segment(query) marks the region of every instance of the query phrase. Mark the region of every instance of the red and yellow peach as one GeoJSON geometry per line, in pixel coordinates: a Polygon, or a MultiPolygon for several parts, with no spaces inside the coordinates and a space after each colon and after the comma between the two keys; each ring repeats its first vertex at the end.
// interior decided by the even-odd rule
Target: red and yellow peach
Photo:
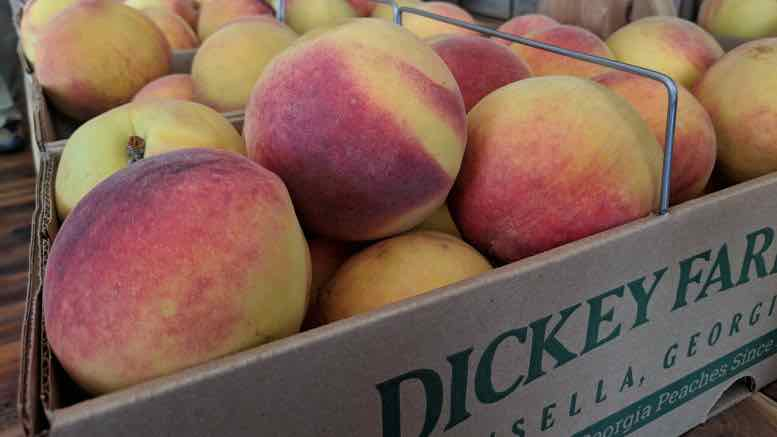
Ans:
{"type": "Polygon", "coordinates": [[[280,175],[289,188],[305,228],[318,235],[340,240],[369,240],[390,236],[413,228],[443,204],[460,168],[466,137],[466,115],[462,97],[454,78],[445,64],[431,48],[405,29],[375,18],[358,18],[321,32],[304,36],[277,57],[265,70],[255,87],[247,108],[244,136],[250,157],[280,175]]]}
{"type": "Polygon", "coordinates": [[[47,338],[56,357],[73,380],[91,394],[107,393],[297,333],[303,320],[310,281],[310,261],[307,245],[286,188],[276,175],[240,155],[218,150],[187,149],[144,159],[104,180],[81,201],[64,222],[57,235],[49,257],[43,294],[47,338]]]}
{"type": "Polygon", "coordinates": [[[462,93],[467,112],[484,97],[491,92],[505,85],[532,76],[529,67],[520,57],[508,48],[498,44],[492,40],[476,36],[458,35],[445,35],[434,37],[426,41],[444,61],[451,71],[462,93]]]}
{"type": "Polygon", "coordinates": [[[468,144],[461,171],[448,203],[464,238],[484,253],[506,262],[515,261],[645,216],[657,206],[662,159],[661,147],[637,111],[624,99],[605,87],[589,80],[570,76],[549,76],[523,80],[503,87],[487,96],[469,113],[468,144]]]}
{"type": "Polygon", "coordinates": [[[151,82],[145,86],[134,96],[133,101],[142,101],[154,99],[167,98],[190,101],[194,101],[194,85],[190,74],[173,74],[164,76],[151,82]]]}
{"type": "Polygon", "coordinates": [[[208,37],[227,24],[239,18],[264,15],[273,16],[273,9],[266,3],[262,0],[209,0],[202,5],[197,26],[197,34],[203,43],[208,37]]]}
{"type": "MultiPolygon", "coordinates": [[[[589,78],[610,70],[600,65],[582,61],[513,42],[510,47],[525,60],[534,75],[538,76],[559,75],[570,75],[589,78]]],[[[526,37],[538,41],[560,47],[602,57],[613,59],[614,55],[603,41],[595,34],[581,27],[565,25],[561,25],[530,33],[526,37]]]]}
{"type": "MultiPolygon", "coordinates": [[[[689,91],[680,85],[673,154],[671,188],[671,203],[676,204],[700,196],[708,182],[715,164],[717,148],[715,131],[709,116],[703,107],[689,91]]],[[[593,79],[628,100],[647,123],[659,143],[664,147],[668,107],[668,95],[664,86],[656,81],[620,71],[613,71],[593,79]]]]}
{"type": "Polygon", "coordinates": [[[675,17],[660,16],[644,18],[631,23],[612,34],[606,41],[618,60],[665,73],[678,83],[690,89],[707,69],[719,59],[724,53],[719,43],[703,29],[692,22],[675,17]]]}

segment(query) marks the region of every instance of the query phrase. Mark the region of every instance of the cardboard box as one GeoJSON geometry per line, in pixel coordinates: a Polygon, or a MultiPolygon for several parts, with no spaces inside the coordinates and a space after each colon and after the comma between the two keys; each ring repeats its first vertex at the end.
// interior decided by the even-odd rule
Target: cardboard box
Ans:
{"type": "Polygon", "coordinates": [[[53,179],[60,154],[47,152],[43,156],[34,221],[32,268],[23,340],[25,347],[20,395],[21,417],[28,435],[69,436],[251,436],[394,436],[445,435],[562,436],[679,435],[751,392],[777,379],[777,240],[777,174],[760,178],[675,207],[667,216],[653,216],[500,268],[488,274],[423,295],[365,315],[335,323],[118,392],[87,401],[62,371],[47,345],[41,317],[41,295],[47,256],[58,227],[52,201],[53,179]]]}
{"type": "Polygon", "coordinates": [[[20,416],[27,435],[60,437],[117,436],[384,436],[568,436],[679,435],[777,378],[777,175],[771,175],[714,193],[671,209],[669,215],[649,217],[500,268],[493,272],[386,307],[104,396],[87,399],[63,371],[47,344],[41,309],[46,263],[59,226],[53,204],[53,182],[60,154],[58,146],[42,150],[33,227],[30,282],[23,334],[24,349],[19,397],[20,416]]]}

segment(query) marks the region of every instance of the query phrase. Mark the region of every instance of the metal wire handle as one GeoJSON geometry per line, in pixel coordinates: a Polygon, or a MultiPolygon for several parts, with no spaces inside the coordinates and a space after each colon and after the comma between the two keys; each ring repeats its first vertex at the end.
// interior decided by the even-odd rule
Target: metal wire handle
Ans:
{"type": "Polygon", "coordinates": [[[604,66],[645,77],[662,83],[667,91],[669,104],[665,137],[665,147],[662,174],[659,210],[659,214],[664,215],[668,213],[670,198],[670,190],[671,168],[675,134],[678,96],[678,89],[673,79],[663,73],[597,56],[565,49],[560,47],[490,29],[486,27],[432,13],[412,7],[399,6],[392,0],[393,15],[395,24],[402,26],[402,14],[407,13],[417,15],[505,40],[558,54],[579,60],[604,66]]]}
{"type": "Polygon", "coordinates": [[[285,23],[286,18],[286,14],[287,0],[278,0],[278,7],[276,11],[276,19],[282,23],[285,23]]]}

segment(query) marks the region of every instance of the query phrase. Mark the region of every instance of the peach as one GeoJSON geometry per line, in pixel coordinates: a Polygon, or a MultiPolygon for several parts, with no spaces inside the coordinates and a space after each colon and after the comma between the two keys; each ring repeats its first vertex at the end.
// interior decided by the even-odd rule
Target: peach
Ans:
{"type": "MultiPolygon", "coordinates": [[[[313,29],[331,26],[345,19],[369,15],[374,7],[369,0],[287,0],[286,24],[299,34],[303,34],[313,29]]],[[[273,6],[277,11],[278,5],[278,0],[271,0],[273,6]]]]}
{"type": "Polygon", "coordinates": [[[134,96],[133,101],[142,101],[154,99],[167,98],[190,101],[194,101],[194,85],[191,76],[187,74],[173,74],[164,76],[151,82],[144,87],[134,96]]]}
{"type": "MultiPolygon", "coordinates": [[[[497,29],[498,31],[522,37],[526,37],[528,34],[552,28],[561,24],[547,15],[539,14],[528,14],[514,17],[501,25],[497,29]]],[[[496,42],[506,45],[512,44],[510,42],[499,38],[493,38],[496,42]]]]}
{"type": "Polygon", "coordinates": [[[126,104],[90,120],[79,127],[67,141],[61,156],[55,180],[55,200],[59,217],[64,219],[82,198],[103,180],[125,167],[134,156],[128,149],[132,145],[140,145],[140,155],[148,157],[179,149],[197,147],[223,149],[243,155],[245,149],[239,133],[221,114],[201,104],[181,100],[167,99],[158,100],[152,99],[126,104]]]}
{"type": "Polygon", "coordinates": [[[154,23],[140,12],[113,0],[84,0],[66,9],[51,20],[36,47],[36,75],[52,103],[65,114],[77,120],[86,120],[129,101],[146,83],[169,73],[171,62],[171,50],[164,36],[154,23]]]}
{"type": "Polygon", "coordinates": [[[151,8],[160,8],[165,9],[179,16],[186,21],[186,23],[193,29],[197,24],[198,14],[197,7],[193,1],[194,0],[125,0],[125,4],[134,8],[141,10],[151,8]]]}
{"type": "Polygon", "coordinates": [[[192,71],[196,100],[223,112],[238,110],[244,110],[254,85],[267,65],[275,56],[293,43],[297,36],[289,27],[268,16],[242,18],[220,29],[205,41],[194,57],[192,71]]]}
{"type": "MultiPolygon", "coordinates": [[[[382,3],[375,3],[374,8],[371,14],[372,17],[384,19],[393,22],[393,8],[389,5],[382,3]]],[[[406,7],[417,7],[421,4],[421,0],[396,0],[396,2],[399,6],[406,7]]]]}
{"type": "Polygon", "coordinates": [[[477,36],[459,35],[450,34],[431,38],[426,41],[444,61],[451,71],[458,84],[464,100],[467,112],[484,97],[491,92],[505,85],[532,76],[529,67],[521,58],[508,48],[500,45],[491,40],[477,36]]]}
{"type": "Polygon", "coordinates": [[[273,9],[263,0],[209,0],[202,5],[197,26],[197,33],[202,43],[211,35],[225,25],[236,19],[251,16],[260,16],[264,15],[273,16],[273,9]]]}
{"type": "MultiPolygon", "coordinates": [[[[538,76],[557,75],[569,75],[589,78],[611,70],[606,67],[541,50],[513,42],[510,47],[525,60],[534,75],[538,76]]],[[[581,27],[566,25],[561,25],[530,33],[526,37],[538,41],[576,51],[607,58],[614,59],[614,55],[607,46],[597,35],[581,27]]]]}
{"type": "Polygon", "coordinates": [[[64,10],[80,1],[81,0],[30,0],[25,4],[21,18],[20,29],[20,39],[24,54],[31,63],[35,64],[35,56],[36,46],[41,35],[46,25],[57,15],[64,10]]]}
{"type": "Polygon", "coordinates": [[[704,30],[692,22],[675,17],[660,16],[643,18],[623,27],[611,35],[606,42],[620,61],[665,73],[678,83],[690,89],[704,72],[723,55],[724,51],[716,40],[704,30]]]}
{"type": "Polygon", "coordinates": [[[720,37],[743,39],[756,39],[777,36],[777,3],[773,0],[705,0],[701,6],[697,21],[702,27],[714,35],[720,37]]]}
{"type": "MultiPolygon", "coordinates": [[[[406,13],[402,14],[403,26],[418,36],[423,39],[435,36],[447,34],[479,35],[479,33],[439,21],[413,14],[406,13]]],[[[474,19],[467,11],[454,4],[440,1],[419,2],[415,7],[421,10],[474,24],[474,19]]]]}
{"type": "MultiPolygon", "coordinates": [[[[715,131],[710,118],[705,109],[689,91],[680,85],[673,156],[671,186],[671,202],[675,204],[701,196],[714,168],[717,148],[715,131]]],[[[635,75],[619,71],[613,71],[593,79],[628,100],[647,123],[659,143],[664,147],[668,105],[668,96],[665,88],[661,83],[635,75]]]]}
{"type": "Polygon", "coordinates": [[[179,16],[163,8],[147,8],[141,10],[145,15],[154,22],[164,35],[172,50],[188,50],[196,48],[199,44],[198,37],[190,26],[179,16]]]}
{"type": "Polygon", "coordinates": [[[415,229],[416,230],[436,231],[448,234],[461,239],[461,235],[451,215],[447,204],[445,204],[439,208],[415,229]]]}
{"type": "Polygon", "coordinates": [[[462,240],[443,233],[427,232],[413,232],[382,241],[373,245],[351,257],[337,272],[320,294],[320,310],[324,324],[371,311],[443,287],[478,276],[491,270],[492,266],[482,255],[462,240]]]}
{"type": "Polygon", "coordinates": [[[315,238],[307,241],[310,251],[312,266],[312,280],[309,295],[309,304],[305,319],[302,326],[302,330],[310,330],[323,324],[318,303],[318,297],[321,289],[326,285],[343,263],[357,250],[357,246],[351,243],[321,238],[315,238]]]}
{"type": "Polygon", "coordinates": [[[51,249],[43,293],[46,335],[54,353],[70,376],[89,393],[101,395],[297,333],[303,320],[311,272],[307,245],[285,186],[276,175],[240,155],[218,150],[188,149],[144,159],[106,179],[83,199],[64,222],[51,249]]]}
{"type": "Polygon", "coordinates": [[[724,175],[733,182],[740,182],[777,171],[777,76],[777,38],[752,41],[740,46],[727,54],[707,71],[693,91],[710,115],[718,137],[718,153],[719,165],[724,175]]]}
{"type": "Polygon", "coordinates": [[[461,165],[466,139],[466,115],[462,97],[454,78],[445,64],[431,48],[405,29],[376,18],[356,18],[332,28],[304,36],[273,60],[256,84],[247,107],[244,135],[250,157],[280,175],[289,188],[305,228],[320,236],[341,240],[369,240],[390,236],[413,228],[443,204],[461,165]]]}
{"type": "Polygon", "coordinates": [[[527,79],[505,86],[487,96],[469,114],[468,145],[460,174],[448,204],[464,238],[482,252],[506,262],[515,261],[648,215],[658,204],[660,178],[663,155],[661,147],[637,111],[624,99],[605,87],[589,80],[570,76],[549,76],[527,79]]]}

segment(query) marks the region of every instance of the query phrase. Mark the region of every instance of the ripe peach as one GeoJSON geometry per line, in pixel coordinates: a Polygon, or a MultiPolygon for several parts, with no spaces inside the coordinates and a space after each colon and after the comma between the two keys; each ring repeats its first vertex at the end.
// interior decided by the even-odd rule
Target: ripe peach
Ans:
{"type": "MultiPolygon", "coordinates": [[[[717,150],[715,131],[709,116],[703,107],[689,91],[680,85],[672,168],[671,189],[671,203],[676,204],[699,196],[703,193],[714,167],[717,150]]],[[[659,143],[665,147],[665,134],[668,106],[668,97],[664,86],[656,81],[620,71],[613,71],[593,79],[628,100],[647,123],[659,143]]]]}
{"type": "Polygon", "coordinates": [[[179,149],[197,147],[218,148],[242,154],[245,150],[241,137],[234,127],[220,114],[212,109],[197,103],[173,99],[151,100],[128,103],[88,121],[79,127],[67,141],[60,160],[55,181],[55,200],[59,216],[63,220],[82,198],[100,182],[129,164],[128,144],[144,143],[145,147],[143,156],[148,157],[179,149]]]}
{"type": "Polygon", "coordinates": [[[134,96],[133,101],[142,101],[154,99],[167,98],[190,101],[194,101],[194,85],[191,76],[187,74],[173,74],[164,76],[151,82],[144,87],[134,96]]]}
{"type": "MultiPolygon", "coordinates": [[[[557,75],[571,75],[589,78],[611,70],[609,68],[586,62],[516,43],[512,43],[510,47],[526,61],[534,75],[538,76],[557,75]]],[[[581,27],[565,25],[561,25],[530,33],[526,37],[535,40],[568,49],[599,56],[614,59],[614,55],[603,41],[595,34],[581,27]]]]}
{"type": "Polygon", "coordinates": [[[486,273],[493,268],[488,261],[471,246],[459,239],[443,233],[424,231],[404,234],[375,244],[351,257],[337,272],[321,293],[319,307],[324,324],[360,314],[486,273]]]}
{"type": "MultiPolygon", "coordinates": [[[[384,19],[393,22],[393,8],[387,4],[379,3],[375,3],[375,5],[371,15],[372,17],[384,19]]],[[[421,4],[421,0],[396,0],[396,2],[399,6],[408,7],[416,7],[421,4]]]]}
{"type": "Polygon", "coordinates": [[[264,15],[273,16],[273,9],[263,0],[209,0],[202,5],[197,26],[197,33],[202,43],[211,35],[225,25],[236,19],[251,16],[260,16],[264,15]]]}
{"type": "Polygon", "coordinates": [[[35,64],[35,56],[36,46],[41,35],[46,25],[57,15],[65,9],[75,4],[81,0],[31,0],[25,3],[21,19],[20,28],[20,39],[24,54],[31,63],[35,64]]]}
{"type": "Polygon", "coordinates": [[[192,66],[192,76],[194,84],[196,100],[223,112],[244,109],[255,84],[268,63],[277,55],[293,43],[297,36],[290,28],[269,16],[242,18],[223,27],[206,40],[195,55],[192,66]]]}
{"type": "Polygon", "coordinates": [[[196,48],[199,44],[198,37],[189,25],[179,16],[163,8],[147,8],[141,10],[145,15],[154,22],[164,35],[172,50],[187,50],[196,48]]]}
{"type": "MultiPolygon", "coordinates": [[[[368,0],[287,0],[286,24],[299,34],[303,34],[313,29],[334,25],[342,20],[362,16],[367,16],[372,12],[373,4],[368,0]]],[[[276,11],[278,7],[278,0],[270,0],[276,11]]]]}
{"type": "Polygon", "coordinates": [[[448,66],[457,82],[462,93],[467,112],[484,97],[491,92],[505,85],[532,76],[528,66],[521,58],[508,48],[497,44],[492,40],[476,36],[460,35],[453,35],[449,34],[431,38],[425,41],[432,47],[448,66]]]}
{"type": "Polygon", "coordinates": [[[165,9],[181,17],[193,29],[197,24],[198,13],[197,8],[193,0],[125,0],[125,4],[139,10],[151,8],[160,8],[165,9]]]}
{"type": "MultiPolygon", "coordinates": [[[[560,23],[547,15],[539,14],[526,14],[517,16],[505,22],[497,28],[498,31],[518,36],[525,37],[531,33],[542,31],[560,25],[560,23]]],[[[496,42],[506,45],[512,44],[510,42],[499,38],[493,38],[496,42]]]]}
{"type": "Polygon", "coordinates": [[[103,181],[83,199],[63,223],[50,252],[43,293],[46,334],[52,350],[70,376],[89,393],[100,395],[291,335],[299,330],[305,310],[311,270],[308,248],[285,186],[276,175],[240,155],[220,150],[187,149],[143,159],[103,181]]]}
{"type": "Polygon", "coordinates": [[[435,231],[445,233],[461,239],[461,235],[451,215],[447,204],[445,204],[439,208],[419,225],[415,230],[435,231]]]}
{"type": "Polygon", "coordinates": [[[84,0],[63,11],[51,20],[36,46],[36,75],[51,101],[61,111],[74,119],[85,120],[129,101],[146,83],[169,73],[171,62],[171,50],[164,36],[154,23],[139,11],[113,0],[84,0]]]}
{"type": "Polygon", "coordinates": [[[704,0],[699,11],[698,22],[704,29],[716,36],[721,37],[743,39],[756,39],[770,37],[777,37],[777,2],[770,0],[704,0]]]}
{"type": "Polygon", "coordinates": [[[645,216],[657,206],[662,158],[661,147],[637,111],[624,99],[605,87],[589,80],[568,76],[549,76],[523,80],[503,87],[483,99],[469,114],[468,144],[461,172],[449,200],[449,206],[463,236],[480,250],[503,261],[512,262],[645,216]]]}
{"type": "Polygon", "coordinates": [[[707,71],[693,91],[710,115],[718,137],[718,152],[720,169],[733,182],[740,182],[777,171],[777,95],[774,91],[777,87],[777,38],[752,41],[740,46],[728,53],[707,71]]]}
{"type": "MultiPolygon", "coordinates": [[[[478,33],[456,26],[417,15],[405,13],[402,17],[403,26],[418,36],[423,39],[435,36],[447,34],[479,35],[478,33]]],[[[470,23],[474,23],[473,17],[465,10],[455,4],[439,1],[431,1],[427,2],[421,2],[414,6],[415,8],[436,14],[463,21],[470,23]]]]}
{"type": "Polygon", "coordinates": [[[280,175],[289,188],[305,228],[321,236],[341,240],[371,240],[396,234],[413,228],[443,204],[458,172],[465,147],[466,117],[462,96],[450,71],[431,48],[405,29],[375,18],[357,18],[327,30],[304,36],[273,60],[256,84],[247,108],[244,135],[250,157],[280,175]]]}
{"type": "Polygon", "coordinates": [[[718,42],[709,34],[694,23],[675,17],[659,16],[640,19],[618,30],[607,39],[607,43],[620,61],[663,72],[680,84],[690,89],[705,71],[723,55],[723,50],[718,42]]]}

